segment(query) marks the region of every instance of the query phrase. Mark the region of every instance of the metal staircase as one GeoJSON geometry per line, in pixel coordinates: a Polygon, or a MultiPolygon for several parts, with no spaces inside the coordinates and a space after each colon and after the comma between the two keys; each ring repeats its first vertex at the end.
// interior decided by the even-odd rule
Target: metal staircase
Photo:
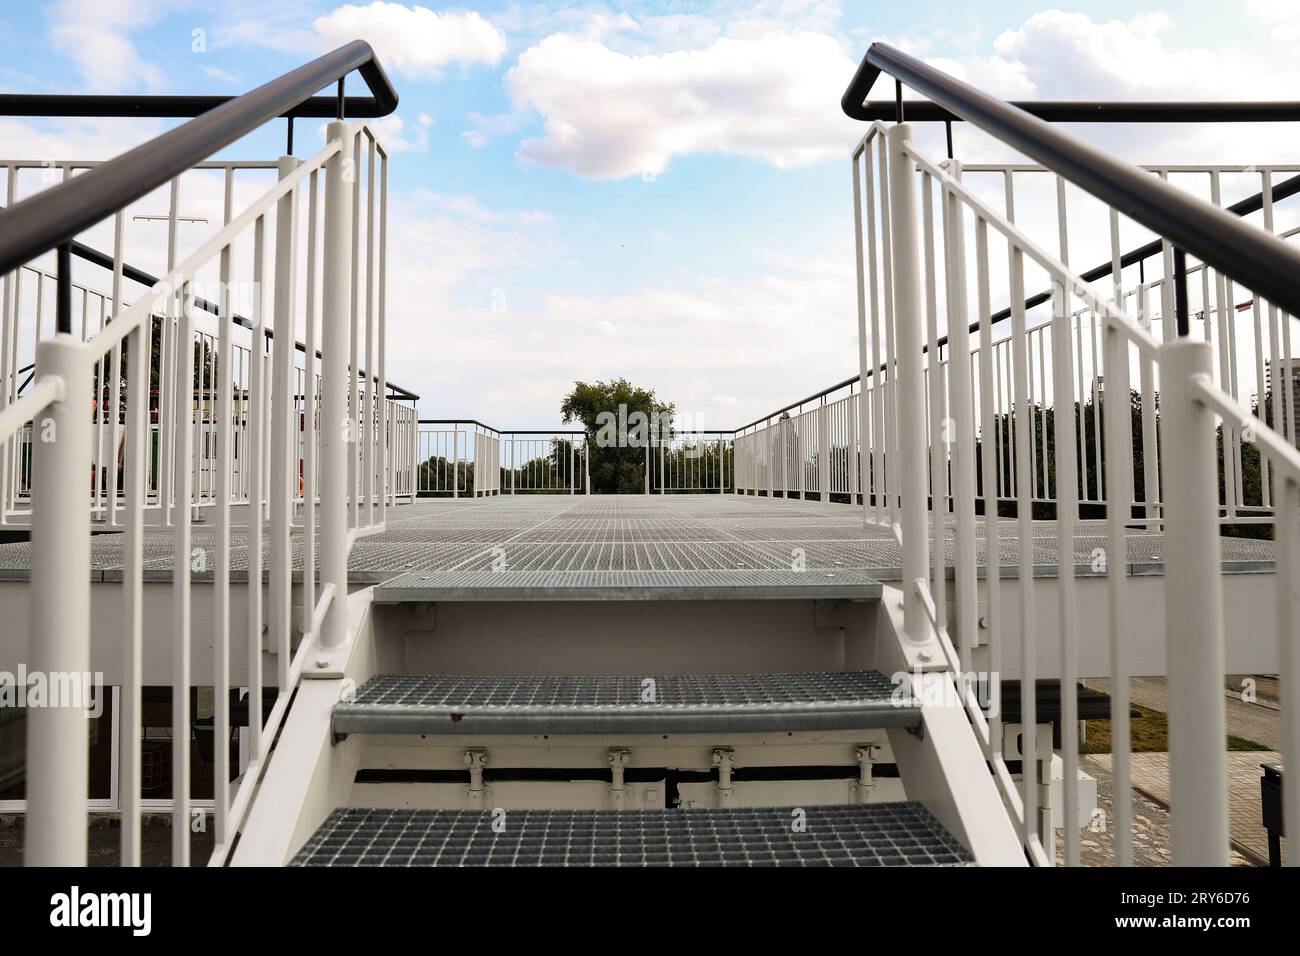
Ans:
{"type": "MultiPolygon", "coordinates": [[[[417,417],[385,378],[386,155],[373,130],[344,117],[391,112],[397,99],[368,45],[359,41],[231,101],[152,103],[153,110],[195,110],[188,124],[21,202],[0,211],[0,267],[6,274],[0,414],[0,522],[31,530],[29,576],[0,583],[25,589],[23,660],[44,673],[86,672],[93,657],[110,660],[122,694],[122,863],[139,864],[141,697],[146,663],[167,660],[175,727],[190,727],[192,689],[212,687],[214,739],[230,737],[232,687],[247,687],[246,761],[233,776],[229,748],[215,748],[212,865],[1052,865],[1057,854],[1053,809],[1061,810],[1064,862],[1079,863],[1078,676],[1102,659],[1116,739],[1127,739],[1126,683],[1139,644],[1169,661],[1175,862],[1220,865],[1228,856],[1223,751],[1224,591],[1220,525],[1246,519],[1273,527],[1269,637],[1283,684],[1285,757],[1300,764],[1300,710],[1290,703],[1300,646],[1300,451],[1241,401],[1231,376],[1214,378],[1211,341],[1193,339],[1188,276],[1199,275],[1206,330],[1216,314],[1228,349],[1234,283],[1284,329],[1300,311],[1300,256],[1279,237],[1063,135],[1031,115],[1076,116],[1060,103],[1017,109],[880,44],[871,48],[842,105],[871,126],[852,152],[859,302],[857,392],[735,431],[666,437],[646,449],[644,496],[591,496],[587,442],[431,419],[437,467],[424,470],[417,417]],[[969,122],[1032,157],[1057,186],[1057,252],[1015,223],[1009,169],[1003,210],[971,186],[959,161],[934,162],[914,143],[901,84],[931,97],[915,117],[969,122]],[[214,152],[277,117],[333,116],[319,153],[274,162],[278,181],[242,210],[234,208],[234,165],[212,165],[214,152]],[[171,189],[168,261],[160,279],[127,294],[146,272],[126,265],[122,226],[127,206],[163,184],[171,189]],[[31,383],[17,380],[22,269],[46,254],[56,257],[56,334],[34,333],[31,383]],[[1111,225],[1111,269],[1079,275],[1070,268],[1065,184],[1105,202],[1111,225]],[[175,235],[182,173],[225,169],[223,224],[185,257],[175,235]],[[108,294],[72,282],[73,238],[109,217],[116,227],[108,294]],[[1056,679],[1063,803],[1049,806],[1056,752],[1038,738],[1042,679],[1056,679]],[[1137,497],[1129,403],[1099,401],[1100,383],[1125,396],[1134,370],[1141,386],[1144,496],[1137,497]],[[1257,505],[1240,495],[1240,435],[1248,432],[1271,477],[1257,505]],[[1159,565],[1162,615],[1134,626],[1137,564],[1159,565]],[[891,127],[865,98],[881,70],[900,81],[891,127]],[[1157,236],[1136,259],[1119,247],[1121,215],[1157,236]],[[104,318],[74,335],[72,290],[100,302],[104,318]],[[1157,254],[1164,274],[1125,290],[1125,271],[1157,254]],[[229,292],[242,277],[257,289],[248,320],[236,314],[229,292]],[[998,689],[1014,668],[1017,721],[1003,720],[998,689]],[[343,76],[358,69],[376,95],[345,98],[343,76]],[[121,534],[121,547],[91,546],[92,519],[121,534]],[[1215,432],[1231,447],[1220,501],[1215,432]],[[1160,541],[1152,562],[1140,562],[1134,532],[1160,541]],[[1026,294],[1029,269],[1047,274],[1050,294],[1026,294]],[[1142,311],[1148,295],[1162,302],[1160,334],[1142,311]],[[221,283],[215,304],[197,295],[208,275],[221,283]],[[128,358],[148,353],[161,335],[158,369],[128,358]],[[1085,605],[1106,628],[1080,626],[1085,605]],[[472,444],[473,497],[464,481],[472,444]]],[[[47,708],[27,716],[27,861],[84,865],[87,724],[78,708],[47,708]]],[[[1128,746],[1115,748],[1117,864],[1130,862],[1128,746]]],[[[192,803],[183,787],[172,803],[175,864],[188,864],[192,803]]],[[[174,772],[190,780],[189,749],[178,733],[174,772]]],[[[1268,171],[1259,203],[1231,209],[1272,213],[1268,171]]],[[[1287,819],[1300,819],[1300,787],[1289,788],[1287,819]]],[[[79,96],[52,110],[106,109],[79,96]]]]}

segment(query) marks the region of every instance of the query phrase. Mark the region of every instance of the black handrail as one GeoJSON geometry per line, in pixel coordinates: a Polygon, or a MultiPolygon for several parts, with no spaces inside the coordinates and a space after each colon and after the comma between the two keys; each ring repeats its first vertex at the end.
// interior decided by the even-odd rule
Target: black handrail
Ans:
{"type": "MultiPolygon", "coordinates": [[[[1300,119],[1300,102],[1288,101],[1224,102],[1172,101],[1009,101],[1009,105],[1047,122],[1142,124],[1148,123],[1265,122],[1294,122],[1300,119]]],[[[863,121],[891,121],[897,118],[899,103],[893,100],[868,101],[857,99],[858,89],[852,84],[842,103],[844,112],[852,118],[863,121]]],[[[927,100],[903,100],[902,105],[907,122],[960,122],[963,117],[927,100]]]]}
{"type": "MultiPolygon", "coordinates": [[[[1122,254],[1120,259],[1121,267],[1125,268],[1161,254],[1163,250],[1163,240],[1157,239],[1122,254]]],[[[1229,213],[1238,217],[1243,217],[1262,210],[1264,203],[1264,195],[1262,191],[1223,208],[1229,213]]],[[[1274,203],[1300,193],[1300,175],[1296,175],[1271,187],[1270,198],[1274,203]]],[[[1079,274],[1079,278],[1086,282],[1092,282],[1110,275],[1113,270],[1113,262],[1107,261],[1079,274]]],[[[1023,306],[1028,310],[1050,301],[1053,292],[1046,290],[1027,297],[1023,306]]],[[[1010,319],[1012,310],[1008,307],[990,316],[993,324],[1010,319]]],[[[970,331],[978,331],[979,323],[972,323],[970,331]]],[[[947,337],[943,336],[938,344],[947,345],[947,337]]]]}
{"type": "Polygon", "coordinates": [[[868,50],[841,103],[850,117],[881,71],[929,98],[935,104],[1032,158],[1120,212],[1291,314],[1300,314],[1300,253],[1263,231],[1247,225],[1225,210],[1209,205],[1130,164],[1117,159],[1053,127],[1040,118],[985,93],[887,45],[875,42],[868,50]]]}
{"type": "Polygon", "coordinates": [[[311,100],[314,94],[358,69],[371,91],[380,114],[392,113],[398,103],[396,93],[368,43],[356,40],[245,94],[223,102],[186,123],[104,163],[18,203],[0,214],[0,275],[64,243],[247,134],[311,100]]]}
{"type": "MultiPolygon", "coordinates": [[[[208,95],[60,94],[0,94],[0,116],[142,118],[190,118],[199,116],[238,98],[234,96],[208,95]]],[[[344,101],[346,117],[373,118],[390,114],[396,107],[396,95],[376,60],[374,64],[379,71],[371,88],[379,87],[375,96],[347,96],[344,101]]],[[[338,106],[337,95],[314,96],[277,115],[284,118],[336,118],[338,106]]],[[[360,70],[365,77],[366,68],[360,70]]]]}
{"type": "Polygon", "coordinates": [[[734,434],[775,418],[786,412],[822,398],[827,395],[844,388],[860,382],[861,376],[857,375],[851,377],[819,391],[798,401],[789,404],[767,415],[732,430],[734,434]]]}

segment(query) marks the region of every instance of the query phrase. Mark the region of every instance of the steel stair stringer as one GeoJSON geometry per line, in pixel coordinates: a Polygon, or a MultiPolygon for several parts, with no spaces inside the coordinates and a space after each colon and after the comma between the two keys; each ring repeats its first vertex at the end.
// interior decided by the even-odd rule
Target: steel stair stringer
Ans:
{"type": "MultiPolygon", "coordinates": [[[[978,865],[1023,866],[1028,864],[1012,818],[1000,794],[977,737],[962,704],[951,669],[937,650],[925,667],[916,667],[918,641],[908,639],[903,629],[903,593],[895,587],[885,586],[879,604],[877,669],[901,684],[910,686],[912,694],[921,700],[922,718],[920,730],[892,729],[887,732],[908,797],[924,805],[949,831],[969,849],[978,865]]],[[[931,631],[929,644],[936,649],[941,645],[938,636],[931,631]]]]}

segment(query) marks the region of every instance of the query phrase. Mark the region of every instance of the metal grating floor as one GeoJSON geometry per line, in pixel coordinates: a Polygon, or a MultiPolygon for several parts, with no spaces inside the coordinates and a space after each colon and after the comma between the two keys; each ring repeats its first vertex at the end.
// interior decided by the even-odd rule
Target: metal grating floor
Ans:
{"type": "Polygon", "coordinates": [[[333,714],[334,733],[662,733],[836,730],[918,726],[921,718],[919,704],[877,671],[667,676],[376,676],[362,685],[353,701],[336,704],[333,714]]]}
{"type": "MultiPolygon", "coordinates": [[[[378,584],[408,573],[536,572],[661,573],[735,572],[742,571],[861,573],[864,579],[897,580],[901,575],[901,551],[889,528],[863,524],[861,510],[847,505],[729,495],[610,496],[529,495],[471,499],[427,499],[389,509],[385,532],[357,539],[349,560],[349,577],[355,585],[378,584]]],[[[1272,541],[1224,537],[1219,540],[1225,568],[1239,571],[1272,570],[1274,554],[1272,541]]],[[[1124,566],[1129,573],[1160,573],[1163,566],[1164,534],[1130,529],[1124,566]]],[[[170,581],[173,559],[172,532],[150,527],[144,533],[145,580],[170,581]]],[[[91,538],[93,581],[121,581],[123,557],[121,534],[106,533],[91,538]]],[[[1092,520],[1079,522],[1068,558],[1082,574],[1090,574],[1099,549],[1108,550],[1104,523],[1092,520]]],[[[1054,523],[1037,524],[1031,546],[1036,573],[1054,575],[1061,556],[1054,523]]],[[[30,543],[0,543],[0,581],[30,579],[30,543]]],[[[1003,575],[1015,575],[1022,544],[1016,524],[1008,519],[999,528],[999,564],[1003,575]]],[[[249,554],[247,534],[239,528],[232,535],[232,581],[246,580],[249,554]]],[[[202,523],[193,528],[193,548],[213,549],[213,531],[202,523]]],[[[293,562],[299,579],[302,557],[295,534],[293,562]]],[[[212,580],[212,570],[195,572],[195,581],[212,580]]],[[[951,531],[944,542],[950,565],[953,557],[951,531]]],[[[988,564],[983,541],[979,541],[978,562],[988,564]]]]}
{"type": "Polygon", "coordinates": [[[922,866],[973,864],[970,855],[922,805],[910,801],[847,806],[780,808],[603,811],[507,810],[502,832],[495,832],[491,811],[336,809],[291,862],[296,866],[922,866]],[[806,814],[806,826],[800,831],[793,824],[799,813],[806,814]]]}
{"type": "Polygon", "coordinates": [[[537,601],[786,599],[867,600],[878,598],[883,590],[870,571],[844,568],[797,571],[786,569],[702,569],[690,570],[593,570],[569,569],[480,571],[408,572],[375,587],[375,603],[526,600],[537,601]]]}

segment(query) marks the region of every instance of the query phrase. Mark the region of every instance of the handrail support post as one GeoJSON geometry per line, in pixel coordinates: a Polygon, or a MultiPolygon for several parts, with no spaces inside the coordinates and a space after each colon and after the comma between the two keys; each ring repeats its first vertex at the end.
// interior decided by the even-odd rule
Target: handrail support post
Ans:
{"type": "Polygon", "coordinates": [[[1225,746],[1223,609],[1219,544],[1215,413],[1193,395],[1193,380],[1211,376],[1211,345],[1206,342],[1179,337],[1160,347],[1163,391],[1161,405],[1165,438],[1160,444],[1165,511],[1165,576],[1169,714],[1170,779],[1173,808],[1171,821],[1174,866],[1222,866],[1228,863],[1228,819],[1225,746]]]}
{"type": "MultiPolygon", "coordinates": [[[[923,301],[921,295],[917,230],[918,212],[916,179],[913,162],[905,151],[913,135],[909,124],[900,124],[888,130],[890,219],[897,370],[897,437],[899,448],[903,581],[910,583],[928,577],[929,533],[927,522],[927,438],[923,414],[926,407],[922,366],[923,301]]],[[[913,586],[904,588],[904,629],[907,639],[921,644],[929,640],[931,630],[921,596],[913,586]]]]}
{"type": "Polygon", "coordinates": [[[41,374],[62,380],[65,394],[34,421],[32,501],[31,618],[27,659],[30,674],[43,674],[49,687],[82,688],[71,700],[46,701],[27,710],[26,831],[24,862],[30,866],[86,866],[87,854],[88,738],[87,695],[95,690],[89,686],[90,600],[90,512],[87,506],[86,462],[91,445],[91,416],[87,414],[87,398],[91,395],[90,369],[83,344],[65,332],[36,345],[36,362],[41,374]]]}
{"type": "Polygon", "coordinates": [[[320,469],[320,586],[333,585],[338,599],[332,603],[322,624],[319,640],[323,648],[341,647],[346,640],[348,534],[347,505],[349,490],[348,458],[356,427],[348,405],[349,306],[350,300],[350,248],[353,175],[348,173],[352,132],[347,122],[335,121],[327,126],[326,141],[339,141],[343,146],[326,161],[323,262],[320,469]]]}

